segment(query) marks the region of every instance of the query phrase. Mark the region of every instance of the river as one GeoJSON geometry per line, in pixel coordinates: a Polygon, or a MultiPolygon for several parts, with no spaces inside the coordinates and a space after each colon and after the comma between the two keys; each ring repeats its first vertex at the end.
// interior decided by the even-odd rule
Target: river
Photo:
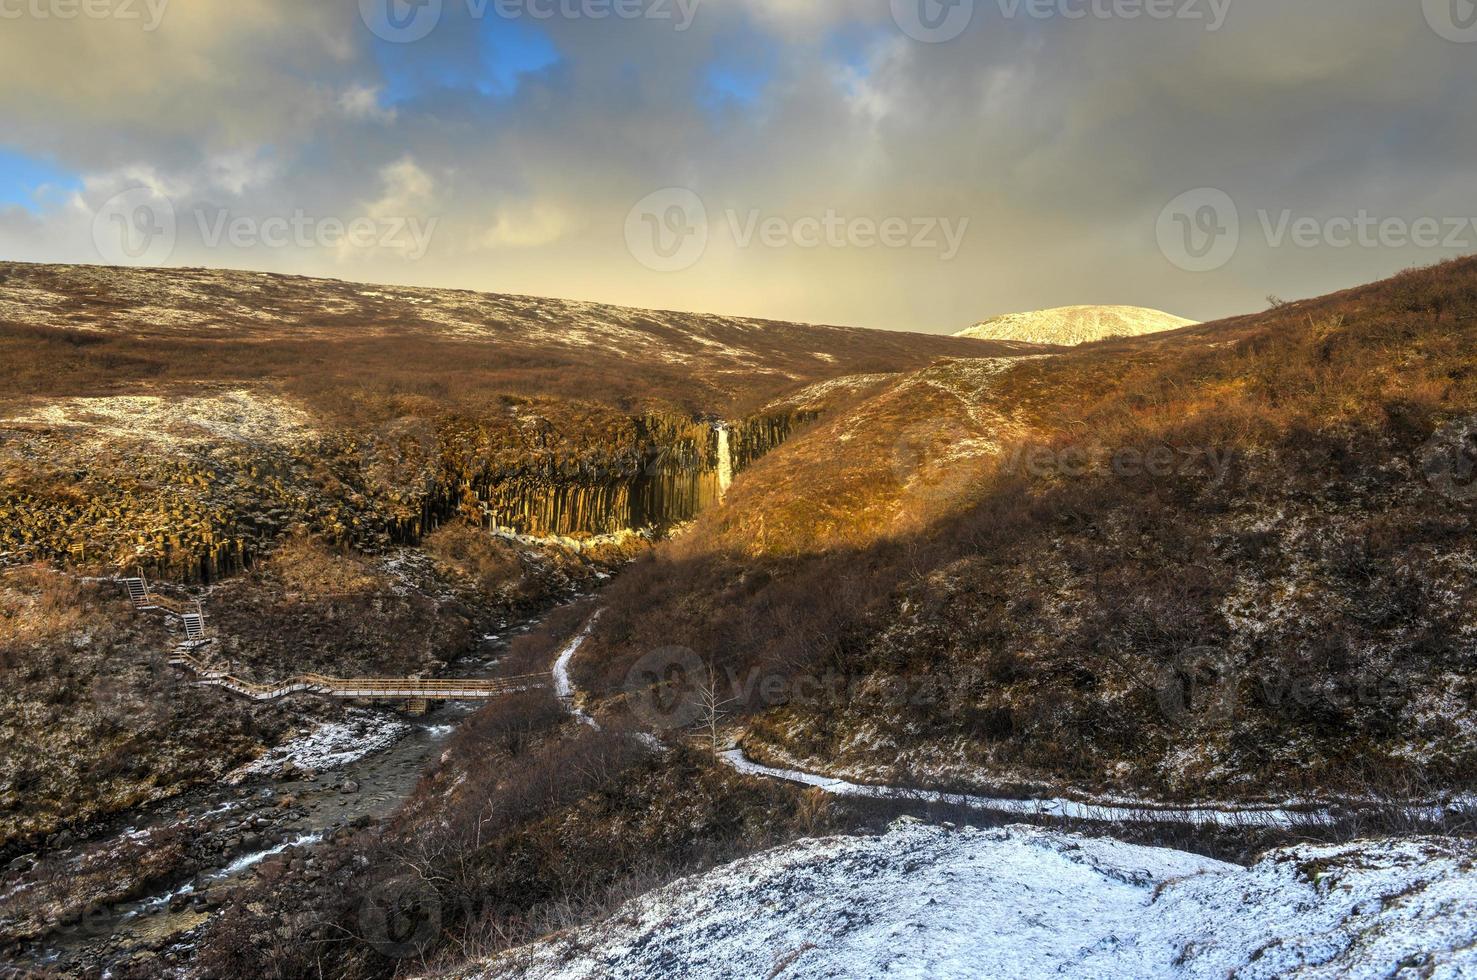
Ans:
{"type": "MultiPolygon", "coordinates": [[[[415,789],[420,775],[461,722],[478,709],[475,703],[445,703],[414,719],[387,708],[351,708],[344,722],[325,724],[273,751],[239,781],[223,780],[119,823],[119,829],[46,856],[78,870],[99,855],[182,834],[192,858],[180,877],[138,899],[94,906],[23,950],[21,962],[70,975],[95,975],[144,951],[170,961],[187,959],[194,934],[224,902],[231,891],[250,881],[266,860],[282,855],[296,874],[317,875],[314,848],[345,828],[366,826],[392,815],[415,789]],[[276,763],[288,759],[298,764],[284,771],[276,763]]],[[[492,677],[510,642],[556,611],[551,609],[537,617],[505,625],[443,673],[443,677],[492,677]]]]}

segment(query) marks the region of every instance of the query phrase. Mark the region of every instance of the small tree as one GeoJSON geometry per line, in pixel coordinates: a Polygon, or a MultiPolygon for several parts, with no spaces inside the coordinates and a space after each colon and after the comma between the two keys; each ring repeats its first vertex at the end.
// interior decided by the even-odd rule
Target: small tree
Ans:
{"type": "Polygon", "coordinates": [[[718,753],[722,722],[728,713],[726,709],[738,699],[731,697],[723,698],[718,675],[710,659],[706,665],[706,677],[695,693],[696,703],[699,709],[697,725],[709,742],[712,755],[716,757],[718,753]]]}

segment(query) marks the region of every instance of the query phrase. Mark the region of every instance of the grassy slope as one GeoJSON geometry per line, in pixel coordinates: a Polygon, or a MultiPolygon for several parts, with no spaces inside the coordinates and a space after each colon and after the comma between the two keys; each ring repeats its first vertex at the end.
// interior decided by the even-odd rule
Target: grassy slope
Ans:
{"type": "Polygon", "coordinates": [[[831,702],[797,704],[756,694],[748,703],[752,750],[872,776],[998,785],[1074,782],[1085,788],[1201,797],[1380,788],[1413,792],[1469,786],[1477,761],[1473,508],[1422,473],[1423,447],[1444,424],[1477,413],[1477,261],[1413,271],[1383,283],[1158,338],[1112,341],[1017,365],[982,382],[978,366],[941,363],[819,424],[741,477],[727,506],[620,581],[577,679],[618,692],[632,663],[650,649],[681,643],[746,678],[752,668],[786,677],[835,672],[851,686],[831,702]],[[1116,450],[1146,451],[1173,450],[1164,473],[1108,465],[1116,450]]]}
{"type": "Polygon", "coordinates": [[[464,291],[372,286],[300,277],[191,269],[161,270],[0,263],[0,391],[9,396],[80,396],[213,383],[232,385],[269,383],[326,417],[359,419],[386,400],[419,397],[436,403],[441,411],[478,410],[506,395],[595,402],[624,411],[645,409],[742,414],[804,383],[853,373],[915,369],[940,356],[984,356],[1029,349],[1029,345],[661,311],[464,291]]]}

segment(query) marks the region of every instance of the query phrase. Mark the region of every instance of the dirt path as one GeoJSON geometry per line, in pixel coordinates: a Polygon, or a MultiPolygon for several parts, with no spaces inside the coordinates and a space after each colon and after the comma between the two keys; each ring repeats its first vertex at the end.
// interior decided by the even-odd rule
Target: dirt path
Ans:
{"type": "MultiPolygon", "coordinates": [[[[832,795],[910,802],[934,803],[973,810],[1026,817],[1121,824],[1181,824],[1197,827],[1294,829],[1327,825],[1339,819],[1338,810],[1358,809],[1358,801],[1277,805],[1237,804],[1188,806],[1149,800],[1081,801],[1064,798],[1026,798],[992,797],[894,785],[868,785],[796,769],[768,766],[749,759],[740,746],[718,753],[721,762],[745,774],[814,787],[832,795]]],[[[599,727],[593,718],[576,706],[576,692],[569,676],[569,665],[591,631],[602,610],[597,610],[578,634],[561,650],[553,669],[559,695],[574,716],[584,723],[599,727]]],[[[1403,815],[1412,821],[1439,825],[1452,815],[1452,808],[1472,808],[1475,800],[1468,798],[1445,804],[1410,804],[1403,815]]]]}

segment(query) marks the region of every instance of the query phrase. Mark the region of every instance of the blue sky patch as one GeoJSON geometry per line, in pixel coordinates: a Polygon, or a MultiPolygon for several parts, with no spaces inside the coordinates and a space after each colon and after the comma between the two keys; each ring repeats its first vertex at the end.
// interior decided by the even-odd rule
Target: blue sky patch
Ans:
{"type": "Polygon", "coordinates": [[[515,95],[524,75],[557,65],[562,59],[549,34],[535,26],[491,15],[461,23],[447,20],[424,40],[408,44],[377,42],[373,51],[385,81],[384,104],[400,105],[437,91],[474,92],[484,97],[503,100],[515,95]]]}
{"type": "Polygon", "coordinates": [[[42,159],[0,147],[0,204],[9,205],[17,204],[37,212],[41,203],[37,192],[47,187],[49,197],[79,189],[81,185],[78,175],[42,159]]]}

